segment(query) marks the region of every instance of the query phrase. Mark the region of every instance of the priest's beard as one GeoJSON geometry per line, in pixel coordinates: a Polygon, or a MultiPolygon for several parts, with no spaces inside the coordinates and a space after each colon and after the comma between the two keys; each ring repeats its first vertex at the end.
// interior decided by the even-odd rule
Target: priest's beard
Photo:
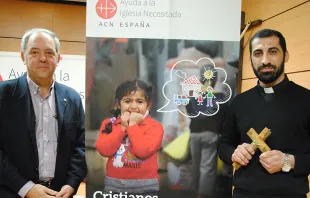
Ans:
{"type": "Polygon", "coordinates": [[[266,84],[269,84],[273,82],[278,79],[278,78],[284,71],[284,61],[285,57],[284,57],[282,62],[278,68],[274,65],[270,64],[264,65],[264,64],[259,66],[256,70],[253,65],[252,58],[251,61],[252,67],[255,74],[258,79],[262,82],[266,84]],[[274,70],[270,72],[261,72],[265,67],[273,68],[274,70]]]}

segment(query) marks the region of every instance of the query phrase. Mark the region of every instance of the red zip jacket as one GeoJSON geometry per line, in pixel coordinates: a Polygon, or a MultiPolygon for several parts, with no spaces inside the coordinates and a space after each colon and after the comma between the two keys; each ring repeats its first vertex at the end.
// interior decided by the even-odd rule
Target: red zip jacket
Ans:
{"type": "Polygon", "coordinates": [[[96,147],[99,153],[104,157],[108,157],[106,175],[113,178],[122,179],[149,179],[156,178],[159,180],[157,159],[158,155],[158,151],[161,147],[164,130],[161,124],[153,119],[149,115],[139,124],[137,124],[127,127],[127,137],[121,126],[121,122],[119,117],[112,125],[112,132],[109,134],[101,132],[110,121],[110,119],[104,120],[101,125],[96,147]]]}

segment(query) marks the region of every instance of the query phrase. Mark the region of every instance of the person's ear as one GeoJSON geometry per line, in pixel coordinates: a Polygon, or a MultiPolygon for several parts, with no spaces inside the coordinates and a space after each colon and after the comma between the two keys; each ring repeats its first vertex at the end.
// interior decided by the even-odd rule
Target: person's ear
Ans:
{"type": "Polygon", "coordinates": [[[119,108],[120,108],[120,101],[117,99],[115,99],[115,104],[114,105],[119,108]]]}
{"type": "Polygon", "coordinates": [[[61,57],[59,53],[58,52],[57,63],[57,65],[60,61],[61,57]]]}
{"type": "Polygon", "coordinates": [[[150,101],[149,101],[147,106],[147,110],[149,110],[149,112],[152,106],[152,102],[150,101]]]}
{"type": "Polygon", "coordinates": [[[26,63],[24,55],[25,55],[24,52],[21,52],[21,58],[24,64],[25,66],[26,64],[26,63]]]}
{"type": "Polygon", "coordinates": [[[285,60],[284,60],[286,64],[288,62],[289,58],[289,52],[287,50],[285,53],[285,60]]]}

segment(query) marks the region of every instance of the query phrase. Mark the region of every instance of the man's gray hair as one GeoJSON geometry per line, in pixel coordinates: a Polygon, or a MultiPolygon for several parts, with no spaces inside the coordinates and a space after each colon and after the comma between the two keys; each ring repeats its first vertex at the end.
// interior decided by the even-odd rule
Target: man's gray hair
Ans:
{"type": "Polygon", "coordinates": [[[46,33],[52,37],[54,41],[57,54],[58,53],[59,53],[60,46],[60,42],[58,38],[55,33],[49,30],[41,28],[34,28],[25,32],[22,38],[21,45],[21,51],[25,53],[28,41],[31,35],[35,33],[46,33]]]}

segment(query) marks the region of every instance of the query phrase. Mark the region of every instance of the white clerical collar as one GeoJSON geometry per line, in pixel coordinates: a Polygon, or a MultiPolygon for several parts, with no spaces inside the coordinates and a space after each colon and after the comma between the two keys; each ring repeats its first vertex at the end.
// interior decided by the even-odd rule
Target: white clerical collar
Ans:
{"type": "Polygon", "coordinates": [[[270,88],[264,88],[264,92],[267,94],[275,93],[274,92],[274,91],[272,87],[268,87],[270,88]]]}

